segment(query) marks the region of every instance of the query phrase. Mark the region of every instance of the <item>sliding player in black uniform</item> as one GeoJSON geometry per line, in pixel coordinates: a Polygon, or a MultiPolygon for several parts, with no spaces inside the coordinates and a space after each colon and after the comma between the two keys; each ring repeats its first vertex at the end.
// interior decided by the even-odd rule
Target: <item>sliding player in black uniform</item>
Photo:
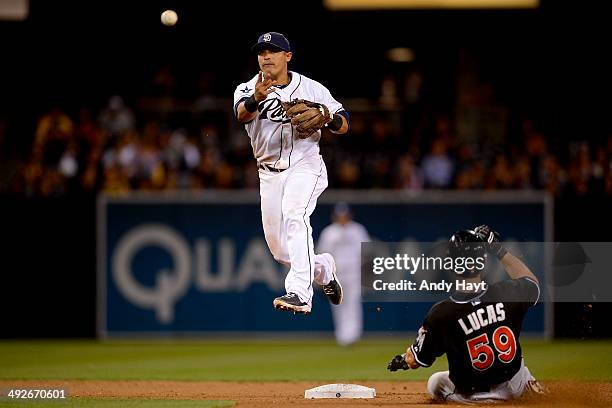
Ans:
{"type": "MultiPolygon", "coordinates": [[[[537,278],[522,261],[503,248],[499,242],[499,235],[484,224],[472,230],[460,230],[452,236],[449,243],[449,256],[454,258],[461,257],[483,258],[486,252],[496,255],[511,279],[494,284],[477,293],[456,291],[447,299],[434,305],[428,313],[413,345],[408,348],[405,354],[396,356],[386,367],[391,371],[429,367],[435,359],[446,353],[449,365],[448,371],[434,373],[428,380],[428,391],[434,399],[464,403],[487,402],[520,398],[527,390],[543,394],[543,388],[535,379],[524,364],[519,339],[523,319],[529,308],[537,303],[540,293],[539,282],[537,278]]],[[[475,284],[481,281],[480,270],[473,269],[462,274],[461,279],[475,284]]]]}

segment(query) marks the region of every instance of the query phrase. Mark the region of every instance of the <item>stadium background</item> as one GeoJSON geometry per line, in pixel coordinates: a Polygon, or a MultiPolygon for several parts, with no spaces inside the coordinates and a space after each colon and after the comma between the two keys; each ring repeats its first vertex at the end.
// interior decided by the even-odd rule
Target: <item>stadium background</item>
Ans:
{"type": "MultiPolygon", "coordinates": [[[[352,133],[345,137],[324,134],[321,147],[330,172],[330,187],[314,215],[315,235],[328,221],[334,201],[349,196],[358,219],[382,239],[435,239],[482,220],[500,226],[502,233],[517,240],[609,241],[612,188],[611,67],[606,30],[609,14],[602,2],[541,0],[538,9],[329,11],[322,2],[228,2],[91,0],[86,2],[31,0],[25,21],[0,21],[0,229],[2,236],[0,295],[0,391],[13,387],[67,387],[78,397],[68,402],[75,406],[232,406],[232,400],[247,406],[303,405],[302,390],[323,383],[345,381],[375,386],[379,392],[377,403],[427,404],[424,379],[447,364],[441,358],[434,367],[392,377],[384,368],[389,357],[405,348],[423,311],[417,304],[394,309],[388,305],[366,305],[366,328],[377,332],[350,348],[340,348],[332,341],[330,316],[325,298],[318,297],[310,321],[276,313],[268,306],[274,292],[256,287],[246,295],[235,292],[205,293],[190,289],[175,311],[182,318],[169,329],[218,329],[225,333],[200,333],[197,340],[171,336],[161,339],[97,340],[101,289],[109,289],[107,300],[116,331],[137,327],[142,332],[160,327],[153,310],[133,308],[113,287],[105,246],[113,249],[126,231],[144,221],[161,220],[179,231],[191,247],[204,234],[212,241],[228,235],[244,259],[244,247],[262,236],[258,216],[256,171],[244,131],[232,120],[231,95],[236,85],[253,75],[257,68],[249,47],[264,30],[286,32],[295,50],[292,68],[326,84],[351,113],[352,133]],[[159,21],[160,12],[170,7],[179,11],[179,25],[165,28],[159,21]],[[317,332],[316,338],[294,333],[298,328],[317,332]],[[548,203],[553,216],[547,220],[540,204],[548,203]],[[227,334],[228,324],[235,324],[239,334],[227,334]],[[377,209],[376,200],[386,200],[384,213],[377,209]],[[262,339],[260,329],[273,329],[262,339]],[[521,200],[536,201],[521,208],[521,200]],[[237,204],[241,212],[228,211],[237,204]]],[[[605,303],[555,303],[554,341],[528,338],[521,341],[530,370],[555,392],[542,406],[610,405],[611,349],[609,321],[610,305],[605,303]]],[[[147,249],[133,263],[140,272],[170,266],[167,255],[147,249]]],[[[542,309],[532,312],[525,328],[541,329],[542,309]]],[[[155,276],[139,276],[146,286],[155,276]]]]}
{"type": "MultiPolygon", "coordinates": [[[[321,2],[219,5],[212,8],[203,2],[156,1],[106,2],[31,1],[27,21],[1,21],[0,32],[5,48],[0,69],[0,159],[1,226],[5,237],[1,316],[14,323],[2,329],[2,337],[91,337],[95,335],[96,253],[95,197],[99,192],[118,193],[134,190],[251,190],[257,187],[256,171],[245,134],[231,119],[231,91],[257,69],[249,48],[258,34],[269,29],[286,33],[296,50],[292,68],[325,83],[352,113],[352,134],[346,138],[327,134],[321,142],[333,189],[390,189],[394,191],[465,190],[476,192],[530,190],[547,192],[554,200],[554,239],[558,241],[606,241],[612,191],[609,56],[605,51],[604,19],[607,14],[600,5],[545,1],[535,10],[496,10],[328,11],[321,2]],[[159,24],[159,11],[175,7],[181,19],[175,28],[159,24]],[[390,56],[389,50],[400,47],[399,56],[390,56]]],[[[555,325],[556,336],[594,337],[611,335],[604,318],[609,305],[560,304],[555,325]]]]}

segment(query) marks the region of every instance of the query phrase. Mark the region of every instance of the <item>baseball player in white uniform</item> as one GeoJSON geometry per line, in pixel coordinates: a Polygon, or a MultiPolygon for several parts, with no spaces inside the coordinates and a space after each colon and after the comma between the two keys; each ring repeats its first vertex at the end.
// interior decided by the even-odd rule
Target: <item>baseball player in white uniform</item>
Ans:
{"type": "Polygon", "coordinates": [[[344,297],[342,304],[332,308],[336,340],[339,345],[347,346],[359,341],[363,331],[363,314],[361,298],[361,243],[370,241],[368,232],[364,226],[352,220],[350,208],[346,203],[338,203],[334,209],[333,218],[334,222],[323,230],[319,238],[317,248],[319,252],[330,252],[334,257],[342,278],[344,297]]]}
{"type": "Polygon", "coordinates": [[[343,134],[349,129],[348,114],[323,85],[303,75],[288,70],[288,62],[293,58],[289,42],[281,33],[270,32],[261,35],[252,49],[257,55],[260,72],[247,82],[239,85],[234,92],[234,111],[238,121],[243,123],[248,134],[259,169],[262,220],[266,242],[272,254],[277,261],[290,267],[285,282],[286,294],[273,300],[273,306],[277,309],[303,314],[311,313],[313,293],[313,281],[322,286],[323,290],[333,304],[341,304],[343,295],[342,288],[335,272],[336,268],[334,258],[329,254],[315,254],[310,219],[318,198],[328,185],[327,171],[319,150],[320,129],[308,138],[297,138],[295,127],[286,115],[281,103],[301,99],[318,103],[329,116],[325,121],[327,128],[334,133],[343,134]]]}

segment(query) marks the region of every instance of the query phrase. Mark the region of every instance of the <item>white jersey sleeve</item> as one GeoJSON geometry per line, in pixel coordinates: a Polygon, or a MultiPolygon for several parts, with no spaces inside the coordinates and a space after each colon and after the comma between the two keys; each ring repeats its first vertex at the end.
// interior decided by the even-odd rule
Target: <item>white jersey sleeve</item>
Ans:
{"type": "Polygon", "coordinates": [[[248,82],[239,84],[234,92],[233,107],[234,114],[237,115],[237,110],[239,103],[248,98],[254,94],[255,84],[257,80],[257,75],[248,82]]]}
{"type": "Polygon", "coordinates": [[[327,107],[331,113],[337,113],[340,111],[344,110],[342,104],[335,100],[328,89],[319,83],[317,99],[316,102],[322,103],[327,106],[327,107]]]}

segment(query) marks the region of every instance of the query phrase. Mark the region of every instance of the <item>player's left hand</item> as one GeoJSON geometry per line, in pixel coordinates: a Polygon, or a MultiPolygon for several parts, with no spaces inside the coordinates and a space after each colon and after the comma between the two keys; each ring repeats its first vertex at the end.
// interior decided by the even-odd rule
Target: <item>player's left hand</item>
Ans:
{"type": "Polygon", "coordinates": [[[301,99],[297,99],[290,102],[282,102],[283,108],[287,117],[291,119],[291,123],[295,126],[297,137],[301,139],[307,138],[311,136],[325,125],[333,120],[333,115],[326,106],[322,104],[301,99]]]}
{"type": "Polygon", "coordinates": [[[481,225],[475,228],[474,227],[474,232],[485,242],[487,246],[487,250],[491,253],[496,255],[500,260],[507,252],[503,247],[500,242],[500,234],[487,225],[481,225]]]}
{"type": "Polygon", "coordinates": [[[474,232],[483,239],[484,242],[491,244],[499,241],[500,236],[498,232],[494,231],[490,226],[486,225],[481,225],[475,228],[474,227],[474,232]]]}
{"type": "Polygon", "coordinates": [[[407,354],[403,353],[405,354],[395,356],[388,365],[387,368],[389,371],[394,372],[398,370],[398,369],[407,370],[409,369],[408,363],[407,363],[405,358],[407,354]]]}

